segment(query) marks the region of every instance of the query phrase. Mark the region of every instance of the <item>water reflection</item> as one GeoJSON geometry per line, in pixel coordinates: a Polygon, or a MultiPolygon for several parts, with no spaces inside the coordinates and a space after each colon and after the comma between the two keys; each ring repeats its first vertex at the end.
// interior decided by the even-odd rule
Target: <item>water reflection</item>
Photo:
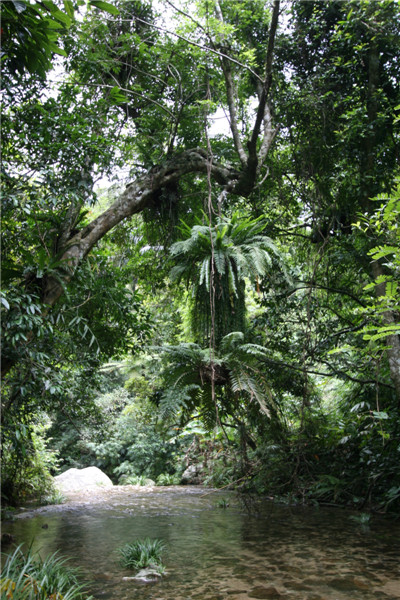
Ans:
{"type": "Polygon", "coordinates": [[[113,494],[104,502],[89,502],[47,508],[5,525],[3,529],[13,534],[18,543],[24,542],[45,555],[57,550],[71,558],[72,563],[82,568],[87,579],[92,581],[90,589],[95,598],[115,600],[186,600],[191,599],[214,600],[247,600],[252,598],[311,600],[393,600],[400,597],[400,571],[399,566],[400,524],[374,517],[368,530],[351,521],[345,511],[286,507],[267,503],[255,514],[249,514],[233,501],[227,509],[217,508],[218,494],[207,494],[203,488],[181,488],[173,487],[144,492],[129,490],[113,494]],[[141,537],[162,538],[168,549],[165,559],[168,574],[157,584],[143,584],[122,578],[132,574],[118,566],[116,549],[128,542],[141,537]]]}

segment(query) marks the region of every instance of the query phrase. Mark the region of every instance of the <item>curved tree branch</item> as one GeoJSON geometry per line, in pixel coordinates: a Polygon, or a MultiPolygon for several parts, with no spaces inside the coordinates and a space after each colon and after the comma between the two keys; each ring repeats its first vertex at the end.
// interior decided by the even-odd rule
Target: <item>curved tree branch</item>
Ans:
{"type": "MultiPolygon", "coordinates": [[[[207,174],[209,169],[212,176],[217,183],[223,186],[232,185],[238,178],[238,172],[231,168],[214,162],[210,163],[206,150],[199,148],[186,151],[167,161],[163,165],[155,167],[143,176],[127,186],[125,190],[112,205],[77,234],[69,240],[61,259],[64,265],[63,283],[68,282],[72,277],[77,267],[101,238],[105,236],[110,230],[122,221],[150,206],[157,192],[170,183],[177,181],[183,176],[189,173],[198,173],[207,174]]],[[[62,294],[64,290],[62,283],[57,278],[50,278],[43,294],[43,302],[50,306],[54,304],[62,294]]]]}

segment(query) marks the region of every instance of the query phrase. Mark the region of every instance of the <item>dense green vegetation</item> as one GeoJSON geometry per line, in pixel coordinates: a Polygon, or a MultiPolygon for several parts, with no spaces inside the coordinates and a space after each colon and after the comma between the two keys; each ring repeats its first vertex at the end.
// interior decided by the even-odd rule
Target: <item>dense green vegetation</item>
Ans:
{"type": "Polygon", "coordinates": [[[2,492],[4,505],[18,505],[27,498],[51,496],[51,475],[72,466],[98,465],[117,483],[179,483],[187,465],[195,465],[199,481],[220,487],[228,485],[292,502],[324,502],[386,512],[400,510],[400,334],[399,5],[391,0],[264,2],[260,0],[190,0],[178,5],[140,0],[33,2],[13,0],[2,4],[2,281],[1,304],[2,346],[2,492]]]}

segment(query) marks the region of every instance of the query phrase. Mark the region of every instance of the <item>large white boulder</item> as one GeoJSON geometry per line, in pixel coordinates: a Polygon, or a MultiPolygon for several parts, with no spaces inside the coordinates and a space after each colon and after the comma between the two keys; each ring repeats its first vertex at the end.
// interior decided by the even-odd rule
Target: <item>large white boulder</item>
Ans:
{"type": "Polygon", "coordinates": [[[70,492],[90,490],[108,487],[112,487],[113,484],[109,477],[96,467],[92,466],[80,470],[75,468],[72,468],[60,475],[54,477],[54,481],[57,488],[62,492],[70,492]]]}

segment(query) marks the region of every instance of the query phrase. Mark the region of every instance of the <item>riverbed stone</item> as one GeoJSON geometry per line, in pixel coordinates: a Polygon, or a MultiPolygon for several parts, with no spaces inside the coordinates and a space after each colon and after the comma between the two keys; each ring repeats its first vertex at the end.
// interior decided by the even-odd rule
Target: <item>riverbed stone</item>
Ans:
{"type": "Polygon", "coordinates": [[[355,589],[354,576],[345,576],[343,577],[338,577],[331,579],[327,581],[328,585],[339,591],[350,591],[355,589]]]}
{"type": "Polygon", "coordinates": [[[10,544],[14,542],[15,542],[15,537],[9,533],[5,532],[1,534],[1,544],[4,545],[10,544]]]}
{"type": "Polygon", "coordinates": [[[287,581],[285,580],[283,584],[287,588],[297,591],[307,591],[311,589],[310,586],[306,585],[304,582],[300,581],[287,581]]]}
{"type": "Polygon", "coordinates": [[[371,589],[371,583],[368,581],[359,577],[354,577],[353,581],[355,587],[361,590],[367,590],[371,589]]]}
{"type": "Polygon", "coordinates": [[[265,586],[259,586],[254,588],[250,591],[249,596],[251,598],[261,599],[276,600],[280,599],[283,595],[273,586],[263,587],[265,586]]]}
{"type": "Polygon", "coordinates": [[[92,466],[82,469],[72,468],[59,475],[54,477],[54,483],[58,490],[66,493],[93,489],[114,487],[110,478],[97,467],[92,466]]]}

